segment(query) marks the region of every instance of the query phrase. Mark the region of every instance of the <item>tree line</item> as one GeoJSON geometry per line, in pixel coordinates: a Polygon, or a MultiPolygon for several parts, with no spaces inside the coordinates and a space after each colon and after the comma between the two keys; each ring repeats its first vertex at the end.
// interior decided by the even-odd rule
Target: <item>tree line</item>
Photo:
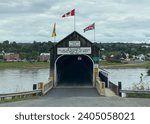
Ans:
{"type": "Polygon", "coordinates": [[[100,49],[102,55],[110,56],[113,55],[119,58],[124,56],[127,52],[129,54],[129,58],[130,58],[134,55],[137,56],[141,54],[145,55],[150,54],[150,44],[144,43],[139,44],[135,43],[96,43],[97,45],[100,49]]]}
{"type": "Polygon", "coordinates": [[[4,42],[0,43],[0,51],[1,53],[6,52],[4,53],[9,53],[13,52],[14,53],[18,53],[20,55],[20,59],[23,59],[21,60],[25,59],[30,60],[32,59],[37,60],[39,55],[44,52],[45,53],[49,53],[49,51],[53,44],[51,41],[45,42],[39,42],[35,41],[32,43],[16,43],[15,41],[11,42],[7,41],[2,41],[4,42]]]}
{"type": "MultiPolygon", "coordinates": [[[[31,43],[16,43],[15,41],[11,42],[7,41],[2,41],[4,42],[0,43],[0,53],[4,52],[7,53],[13,52],[14,53],[18,53],[20,55],[20,59],[26,59],[28,60],[33,59],[37,60],[37,59],[41,52],[42,53],[47,53],[51,50],[50,49],[54,44],[54,43],[50,41],[44,42],[40,42],[34,41],[31,43]]],[[[123,54],[123,53],[127,53],[131,56],[132,55],[137,55],[142,54],[146,55],[146,54],[150,53],[150,44],[144,43],[139,44],[133,43],[94,43],[100,50],[101,55],[104,55],[109,56],[113,54],[114,55],[119,56],[123,54]]]]}

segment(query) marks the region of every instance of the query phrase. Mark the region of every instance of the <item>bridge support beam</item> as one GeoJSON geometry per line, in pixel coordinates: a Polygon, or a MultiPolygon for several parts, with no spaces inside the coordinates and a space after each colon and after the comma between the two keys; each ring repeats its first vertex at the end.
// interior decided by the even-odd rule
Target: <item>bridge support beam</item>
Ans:
{"type": "Polygon", "coordinates": [[[98,92],[100,95],[105,96],[105,82],[100,81],[99,77],[96,77],[96,88],[98,92]]]}
{"type": "Polygon", "coordinates": [[[98,64],[94,64],[93,79],[93,87],[96,87],[96,79],[98,76],[98,64]]]}

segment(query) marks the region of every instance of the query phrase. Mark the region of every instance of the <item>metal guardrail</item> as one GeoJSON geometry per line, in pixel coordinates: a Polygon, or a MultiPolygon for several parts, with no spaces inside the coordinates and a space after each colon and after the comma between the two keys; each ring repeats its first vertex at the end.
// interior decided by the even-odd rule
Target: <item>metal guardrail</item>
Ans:
{"type": "Polygon", "coordinates": [[[6,98],[12,98],[12,99],[16,97],[25,97],[29,95],[37,95],[43,92],[40,90],[34,90],[34,91],[20,92],[16,93],[12,93],[0,94],[0,100],[4,100],[6,98]]]}
{"type": "Polygon", "coordinates": [[[143,93],[150,94],[150,90],[120,90],[121,93],[143,93]]]}
{"type": "Polygon", "coordinates": [[[49,80],[48,83],[45,83],[41,82],[37,84],[34,84],[33,87],[33,91],[20,92],[16,93],[10,93],[0,94],[0,101],[2,101],[6,99],[11,99],[20,98],[24,98],[28,96],[44,95],[50,90],[53,88],[53,84],[52,80],[49,80]]]}
{"type": "Polygon", "coordinates": [[[125,94],[125,97],[129,97],[138,98],[150,98],[150,90],[120,90],[121,95],[122,93],[125,94]]]}

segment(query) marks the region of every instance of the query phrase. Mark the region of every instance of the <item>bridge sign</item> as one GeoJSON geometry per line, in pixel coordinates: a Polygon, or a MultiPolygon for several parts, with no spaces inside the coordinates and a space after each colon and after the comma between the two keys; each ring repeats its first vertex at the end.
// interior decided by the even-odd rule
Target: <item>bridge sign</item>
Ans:
{"type": "Polygon", "coordinates": [[[69,41],[69,47],[80,47],[80,41],[69,41]]]}
{"type": "Polygon", "coordinates": [[[60,55],[76,55],[87,54],[91,54],[91,47],[84,47],[74,48],[65,47],[61,48],[57,48],[57,54],[60,55]]]}

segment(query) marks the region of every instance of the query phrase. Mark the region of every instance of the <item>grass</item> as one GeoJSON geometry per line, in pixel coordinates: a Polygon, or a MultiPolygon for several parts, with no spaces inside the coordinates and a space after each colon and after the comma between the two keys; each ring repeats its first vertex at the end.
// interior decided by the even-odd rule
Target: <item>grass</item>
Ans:
{"type": "Polygon", "coordinates": [[[101,67],[106,68],[145,68],[150,69],[150,62],[143,63],[137,64],[139,63],[135,64],[125,64],[112,62],[102,61],[101,60],[100,65],[101,67]]]}
{"type": "Polygon", "coordinates": [[[150,98],[150,94],[142,93],[129,93],[128,92],[127,97],[136,98],[150,98]]]}
{"type": "Polygon", "coordinates": [[[15,102],[20,101],[26,100],[37,99],[39,97],[37,96],[27,96],[29,97],[20,98],[8,99],[0,100],[0,104],[5,103],[15,102]]]}
{"type": "MultiPolygon", "coordinates": [[[[31,62],[33,63],[29,62],[0,62],[0,69],[25,69],[40,68],[49,68],[49,63],[47,62],[31,62]]],[[[139,64],[125,64],[113,62],[101,61],[100,64],[101,67],[104,68],[145,68],[150,69],[150,62],[139,64]]]]}
{"type": "Polygon", "coordinates": [[[47,62],[32,62],[34,63],[28,62],[0,62],[0,69],[22,69],[27,68],[25,69],[31,68],[29,69],[34,68],[49,68],[49,63],[47,62]]]}

